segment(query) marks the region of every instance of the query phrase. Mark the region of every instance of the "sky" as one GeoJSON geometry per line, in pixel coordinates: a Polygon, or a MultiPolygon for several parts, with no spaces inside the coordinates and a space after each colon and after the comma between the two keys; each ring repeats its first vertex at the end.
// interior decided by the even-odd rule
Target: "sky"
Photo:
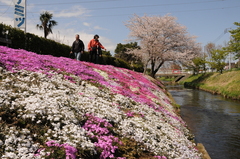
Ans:
{"type": "MultiPolygon", "coordinates": [[[[140,16],[147,15],[162,16],[168,14],[177,18],[177,22],[187,27],[188,31],[191,35],[197,36],[197,42],[202,44],[203,48],[207,43],[212,42],[218,45],[225,45],[229,40],[230,34],[224,30],[234,29],[237,27],[232,23],[236,22],[240,22],[240,0],[50,0],[27,0],[27,32],[33,33],[40,36],[43,36],[43,31],[37,29],[35,25],[40,24],[39,16],[44,11],[48,11],[53,14],[53,20],[57,21],[58,25],[53,28],[53,33],[48,38],[70,45],[73,43],[76,34],[78,33],[86,46],[96,33],[100,36],[100,42],[113,54],[118,43],[124,44],[129,42],[129,30],[124,24],[135,14],[140,16]]],[[[0,0],[0,22],[6,24],[14,26],[14,0],[0,0]]]]}

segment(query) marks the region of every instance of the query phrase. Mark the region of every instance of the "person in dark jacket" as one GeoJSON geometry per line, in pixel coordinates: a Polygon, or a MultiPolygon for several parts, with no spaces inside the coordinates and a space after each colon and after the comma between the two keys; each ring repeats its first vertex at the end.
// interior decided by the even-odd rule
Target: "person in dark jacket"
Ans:
{"type": "Polygon", "coordinates": [[[73,54],[74,52],[74,55],[76,59],[76,60],[80,61],[81,55],[82,54],[83,54],[85,48],[84,44],[82,40],[80,40],[80,36],[77,34],[75,37],[76,39],[73,43],[72,45],[70,54],[73,54]]]}

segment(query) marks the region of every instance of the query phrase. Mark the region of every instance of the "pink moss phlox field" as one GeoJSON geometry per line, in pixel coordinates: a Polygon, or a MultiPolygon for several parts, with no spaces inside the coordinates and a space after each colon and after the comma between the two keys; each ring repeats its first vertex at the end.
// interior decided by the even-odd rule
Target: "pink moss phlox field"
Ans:
{"type": "MultiPolygon", "coordinates": [[[[18,86],[13,88],[20,88],[24,91],[12,95],[17,98],[21,96],[20,100],[16,100],[16,107],[24,105],[26,109],[21,118],[28,117],[34,122],[41,124],[41,119],[35,119],[36,113],[47,109],[46,115],[50,125],[52,125],[54,129],[45,134],[47,141],[46,146],[42,149],[35,145],[37,151],[37,155],[52,146],[61,148],[61,153],[65,148],[66,158],[74,158],[77,150],[81,153],[82,148],[88,153],[92,155],[98,155],[101,159],[112,158],[124,159],[126,158],[117,156],[121,150],[125,145],[120,146],[124,140],[121,141],[121,136],[131,139],[146,146],[146,150],[153,152],[156,158],[163,159],[169,158],[169,156],[198,156],[192,151],[194,146],[186,136],[190,134],[183,120],[174,112],[175,110],[161,82],[153,79],[143,74],[122,68],[119,68],[108,65],[100,65],[71,59],[63,57],[55,57],[48,55],[39,55],[29,51],[13,49],[4,46],[0,46],[0,73],[3,73],[2,86],[4,91],[0,97],[5,100],[7,97],[11,101],[11,96],[5,94],[11,94],[12,88],[8,92],[8,87],[4,87],[8,81],[15,80],[11,86],[18,86]],[[60,144],[51,140],[56,140],[58,136],[62,137],[60,141],[67,144],[60,144]],[[29,79],[39,79],[39,83],[35,84],[29,79]],[[60,127],[61,122],[68,123],[60,127]],[[51,138],[53,133],[57,137],[51,138]],[[70,138],[68,135],[74,134],[70,138]],[[81,143],[81,147],[77,144],[81,143]]],[[[10,147],[12,142],[10,140],[6,145],[10,147]]],[[[25,150],[28,156],[30,151],[25,150]]],[[[45,144],[45,140],[40,144],[45,144]]],[[[7,104],[13,102],[7,101],[7,104]]],[[[36,152],[35,149],[32,153],[36,152]]]]}
{"type": "MultiPolygon", "coordinates": [[[[51,72],[60,73],[64,73],[72,74],[79,77],[83,80],[89,81],[94,83],[98,83],[108,88],[114,93],[121,94],[130,98],[137,102],[147,105],[157,111],[162,112],[183,123],[183,121],[177,116],[173,115],[167,110],[162,106],[155,103],[152,99],[160,100],[160,98],[153,94],[152,90],[157,90],[161,91],[161,88],[154,84],[147,78],[143,74],[139,73],[129,70],[121,68],[117,68],[109,65],[98,65],[91,63],[85,62],[81,62],[74,60],[68,58],[62,57],[57,58],[50,55],[39,55],[35,53],[23,50],[19,50],[8,48],[9,47],[0,46],[0,55],[1,57],[0,62],[0,66],[6,67],[6,69],[10,71],[21,70],[26,70],[36,72],[41,72],[47,74],[51,77],[51,72]],[[108,79],[106,79],[93,69],[94,68],[102,71],[108,73],[108,79]],[[117,85],[112,85],[113,82],[117,83],[117,85]]],[[[65,79],[69,80],[74,82],[74,79],[68,75],[64,75],[65,79]]],[[[170,103],[166,98],[164,102],[168,104],[170,103]]],[[[158,80],[158,85],[162,85],[158,80]]]]}
{"type": "MultiPolygon", "coordinates": [[[[120,68],[116,68],[110,65],[106,66],[100,65],[96,65],[91,63],[83,62],[76,61],[68,58],[61,57],[57,58],[50,55],[39,55],[35,53],[22,50],[17,50],[1,46],[0,45],[0,53],[1,57],[0,62],[0,66],[4,66],[8,71],[22,70],[22,69],[35,72],[40,72],[51,75],[51,72],[60,73],[64,73],[72,74],[78,76],[83,80],[91,81],[92,82],[101,84],[105,86],[115,93],[119,93],[123,95],[131,98],[137,102],[141,103],[146,104],[155,109],[159,109],[156,105],[151,98],[158,99],[160,98],[152,93],[152,90],[161,90],[158,86],[154,84],[140,73],[120,68]],[[95,68],[105,72],[109,75],[108,81],[97,72],[92,69],[95,68]],[[118,83],[118,85],[111,85],[112,81],[118,83]]],[[[74,79],[68,75],[64,74],[65,79],[72,81],[74,81],[74,79]]],[[[158,81],[159,85],[162,84],[158,81]]]]}
{"type": "MultiPolygon", "coordinates": [[[[4,66],[7,70],[11,71],[20,70],[26,70],[36,72],[40,72],[48,74],[51,74],[51,72],[59,73],[63,73],[63,72],[71,74],[78,76],[83,80],[87,80],[89,81],[96,82],[103,81],[103,85],[105,81],[101,75],[100,75],[84,64],[85,62],[80,63],[77,61],[67,58],[61,57],[57,58],[50,55],[40,55],[30,52],[23,50],[17,50],[1,46],[0,47],[0,53],[1,57],[0,62],[0,66],[4,66]]],[[[73,80],[68,75],[64,75],[66,79],[73,80]]]]}

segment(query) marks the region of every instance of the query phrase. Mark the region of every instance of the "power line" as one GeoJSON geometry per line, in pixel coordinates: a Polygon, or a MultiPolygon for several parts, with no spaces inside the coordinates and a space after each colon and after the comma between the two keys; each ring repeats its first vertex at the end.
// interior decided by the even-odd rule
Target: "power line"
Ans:
{"type": "Polygon", "coordinates": [[[155,7],[164,6],[179,5],[195,4],[203,3],[207,3],[216,2],[216,0],[211,0],[213,1],[207,1],[191,2],[180,3],[168,4],[160,4],[144,5],[129,6],[125,6],[119,7],[121,6],[116,7],[112,7],[98,8],[92,8],[88,10],[99,10],[114,9],[118,9],[131,8],[135,8],[150,7],[155,7]]]}
{"type": "MultiPolygon", "coordinates": [[[[140,7],[151,7],[165,5],[177,5],[188,4],[201,3],[205,3],[216,2],[216,0],[215,1],[207,1],[201,2],[203,1],[188,3],[183,3],[167,4],[151,5],[142,5],[132,6],[116,7],[109,7],[101,8],[97,8],[87,9],[90,10],[99,10],[104,9],[102,10],[111,9],[129,8],[140,7]]],[[[148,13],[151,14],[168,13],[187,12],[191,12],[202,11],[216,10],[223,9],[236,8],[240,7],[240,6],[233,6],[231,7],[214,8],[204,9],[198,9],[190,10],[174,11],[158,12],[152,13],[148,13]]],[[[133,15],[131,14],[111,14],[109,15],[97,15],[93,16],[89,15],[85,15],[85,17],[103,17],[116,16],[120,16],[133,15]]],[[[101,1],[85,1],[86,3],[89,2],[101,2],[110,1],[108,0],[103,0],[101,1]]],[[[38,13],[40,12],[27,12],[30,13],[32,14],[32,17],[34,13],[40,14],[38,13]]],[[[54,13],[60,12],[63,10],[58,10],[60,11],[54,11],[54,13]]],[[[139,14],[143,14],[141,13],[136,13],[139,14]]],[[[116,0],[114,1],[118,1],[120,0],[116,0]]],[[[68,4],[71,3],[70,1],[68,4]]],[[[5,10],[4,15],[6,12],[5,10]]],[[[72,3],[74,3],[73,1],[72,3]]],[[[82,3],[84,3],[83,1],[82,3]]],[[[30,6],[29,4],[28,6],[30,6]]],[[[83,14],[82,16],[84,16],[83,14]]],[[[55,18],[57,18],[56,16],[55,18]]],[[[66,18],[65,16],[64,18],[66,18]]],[[[218,1],[220,0],[217,0],[218,1]]]]}
{"type": "Polygon", "coordinates": [[[229,30],[233,28],[232,27],[236,26],[234,25],[233,25],[230,27],[225,29],[213,42],[214,43],[215,43],[219,40],[227,33],[228,33],[229,30]]]}
{"type": "MultiPolygon", "coordinates": [[[[11,6],[12,5],[8,5],[8,7],[0,16],[2,16],[8,11],[11,6]]],[[[12,0],[11,4],[13,4],[13,0],[12,0]]]]}
{"type": "MultiPolygon", "coordinates": [[[[120,1],[122,0],[97,0],[93,1],[84,1],[78,2],[80,1],[68,2],[62,2],[58,3],[60,2],[56,3],[45,3],[33,4],[29,4],[26,6],[34,6],[38,5],[36,6],[49,5],[63,5],[70,4],[85,3],[92,3],[105,2],[120,1]]],[[[0,5],[1,6],[9,6],[6,4],[4,5],[0,5]]]]}
{"type": "MultiPolygon", "coordinates": [[[[125,6],[113,7],[97,8],[93,8],[87,10],[99,10],[116,9],[132,8],[147,7],[154,7],[170,5],[177,5],[190,4],[205,3],[216,2],[216,0],[211,1],[205,1],[193,2],[183,3],[167,4],[161,4],[149,5],[145,5],[129,6],[125,6]]],[[[220,9],[233,8],[240,7],[240,6],[234,6],[232,7],[215,8],[206,9],[192,10],[176,11],[171,11],[171,13],[174,12],[187,12],[198,11],[215,10],[220,9]]],[[[108,0],[104,0],[100,1],[85,1],[85,2],[86,3],[93,2],[101,2],[110,1],[108,0]]],[[[75,2],[69,2],[67,3],[51,3],[52,5],[57,4],[66,4],[77,3],[75,2]]],[[[54,11],[56,14],[56,12],[60,12],[63,10],[57,10],[59,11],[54,11]]],[[[28,12],[31,13],[40,13],[38,12],[28,12]]],[[[48,4],[41,4],[42,5],[50,5],[48,4]]],[[[77,2],[79,3],[85,3],[81,2],[77,2]]],[[[113,0],[116,1],[120,1],[118,0],[113,0]]],[[[31,6],[29,3],[28,6],[31,6]]],[[[37,5],[41,5],[39,4],[37,4],[37,5]]],[[[127,14],[122,14],[125,15],[127,14]]],[[[113,15],[108,15],[111,16],[113,15]]],[[[161,13],[163,13],[162,11],[161,13]]],[[[164,13],[166,13],[165,11],[164,13]]],[[[108,16],[107,14],[106,16],[108,16]]],[[[218,1],[220,0],[217,0],[218,1]]],[[[169,14],[169,11],[168,12],[169,14]]]]}
{"type": "MultiPolygon", "coordinates": [[[[170,13],[185,12],[191,12],[204,11],[215,10],[226,9],[235,8],[239,8],[240,6],[233,6],[231,7],[216,8],[204,9],[200,9],[196,10],[198,9],[190,10],[174,11],[159,12],[155,12],[149,13],[147,14],[153,14],[166,13],[170,13]]],[[[128,13],[124,14],[117,14],[101,15],[92,15],[94,16],[90,15],[85,15],[86,18],[87,17],[101,17],[116,16],[121,16],[132,15],[132,13],[128,13]]],[[[31,13],[40,13],[38,12],[28,12],[31,13]]],[[[138,14],[146,14],[144,13],[135,13],[138,14]]],[[[80,15],[83,16],[84,16],[84,15],[80,15]]],[[[56,16],[55,18],[57,18],[56,16]]],[[[55,12],[56,14],[56,11],[55,12]]]]}
{"type": "MultiPolygon", "coordinates": [[[[188,10],[176,11],[171,11],[161,12],[157,12],[147,13],[150,14],[154,14],[167,13],[171,13],[186,12],[190,12],[205,11],[215,10],[226,9],[235,8],[239,8],[240,6],[232,6],[232,7],[216,8],[205,9],[201,9],[195,10],[197,9],[192,10],[188,10]]],[[[96,17],[105,17],[120,16],[129,16],[133,14],[131,13],[127,13],[125,14],[117,14],[101,15],[80,15],[83,17],[89,17],[87,18],[96,17]]],[[[56,17],[54,18],[60,19],[64,18],[65,19],[69,17],[56,17]]],[[[34,13],[40,14],[39,13],[39,12],[27,12],[30,13],[32,14],[32,17],[34,13]]],[[[138,14],[146,14],[144,13],[135,13],[138,14]]],[[[219,36],[219,38],[221,38],[220,36],[224,36],[222,35],[219,36]]],[[[55,12],[56,14],[56,11],[55,12]]]]}
{"type": "Polygon", "coordinates": [[[223,31],[213,42],[214,43],[215,43],[222,38],[225,34],[223,31]]]}
{"type": "MultiPolygon", "coordinates": [[[[117,7],[113,7],[99,8],[93,8],[90,10],[103,9],[109,9],[126,8],[132,8],[147,7],[162,6],[179,5],[195,4],[204,3],[208,3],[220,1],[218,0],[213,0],[209,1],[205,1],[191,2],[174,3],[170,4],[161,4],[145,5],[128,6],[117,7]]],[[[103,0],[99,1],[86,1],[78,2],[80,1],[70,2],[54,3],[47,3],[33,4],[29,4],[26,6],[34,6],[49,5],[47,6],[52,5],[62,5],[71,4],[86,3],[101,2],[120,1],[122,0],[103,0]]],[[[0,5],[1,6],[9,6],[7,5],[0,5]]],[[[223,0],[219,0],[221,1],[223,1],[223,0]]]]}
{"type": "Polygon", "coordinates": [[[29,4],[29,6],[33,6],[38,5],[38,6],[45,5],[62,5],[71,4],[84,3],[88,3],[103,2],[107,2],[118,1],[122,1],[120,0],[101,0],[97,1],[98,0],[94,1],[80,1],[82,2],[77,1],[73,2],[69,2],[55,3],[44,3],[40,4],[42,3],[38,4],[29,4]]]}
{"type": "MultiPolygon", "coordinates": [[[[202,11],[215,10],[224,9],[235,8],[239,8],[240,6],[234,6],[232,7],[218,8],[205,9],[201,9],[197,10],[196,9],[192,10],[176,11],[172,11],[164,12],[158,12],[150,13],[148,14],[153,14],[166,13],[170,13],[185,12],[191,12],[202,11]]],[[[133,15],[131,14],[119,14],[117,15],[103,15],[89,16],[90,17],[99,17],[114,16],[120,16],[133,15]]],[[[141,14],[145,14],[146,13],[142,13],[141,14]]],[[[138,13],[136,14],[140,14],[140,13],[138,13]]]]}

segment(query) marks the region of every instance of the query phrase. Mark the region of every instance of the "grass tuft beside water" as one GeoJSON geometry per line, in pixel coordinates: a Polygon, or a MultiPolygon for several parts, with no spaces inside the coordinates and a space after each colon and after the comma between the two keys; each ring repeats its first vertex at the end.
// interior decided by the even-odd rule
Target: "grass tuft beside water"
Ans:
{"type": "Polygon", "coordinates": [[[240,100],[240,70],[236,70],[234,71],[229,71],[222,74],[218,73],[209,73],[194,75],[191,76],[187,79],[181,82],[182,85],[183,83],[185,87],[195,88],[203,90],[210,92],[214,94],[220,94],[227,98],[235,99],[240,100]]]}

